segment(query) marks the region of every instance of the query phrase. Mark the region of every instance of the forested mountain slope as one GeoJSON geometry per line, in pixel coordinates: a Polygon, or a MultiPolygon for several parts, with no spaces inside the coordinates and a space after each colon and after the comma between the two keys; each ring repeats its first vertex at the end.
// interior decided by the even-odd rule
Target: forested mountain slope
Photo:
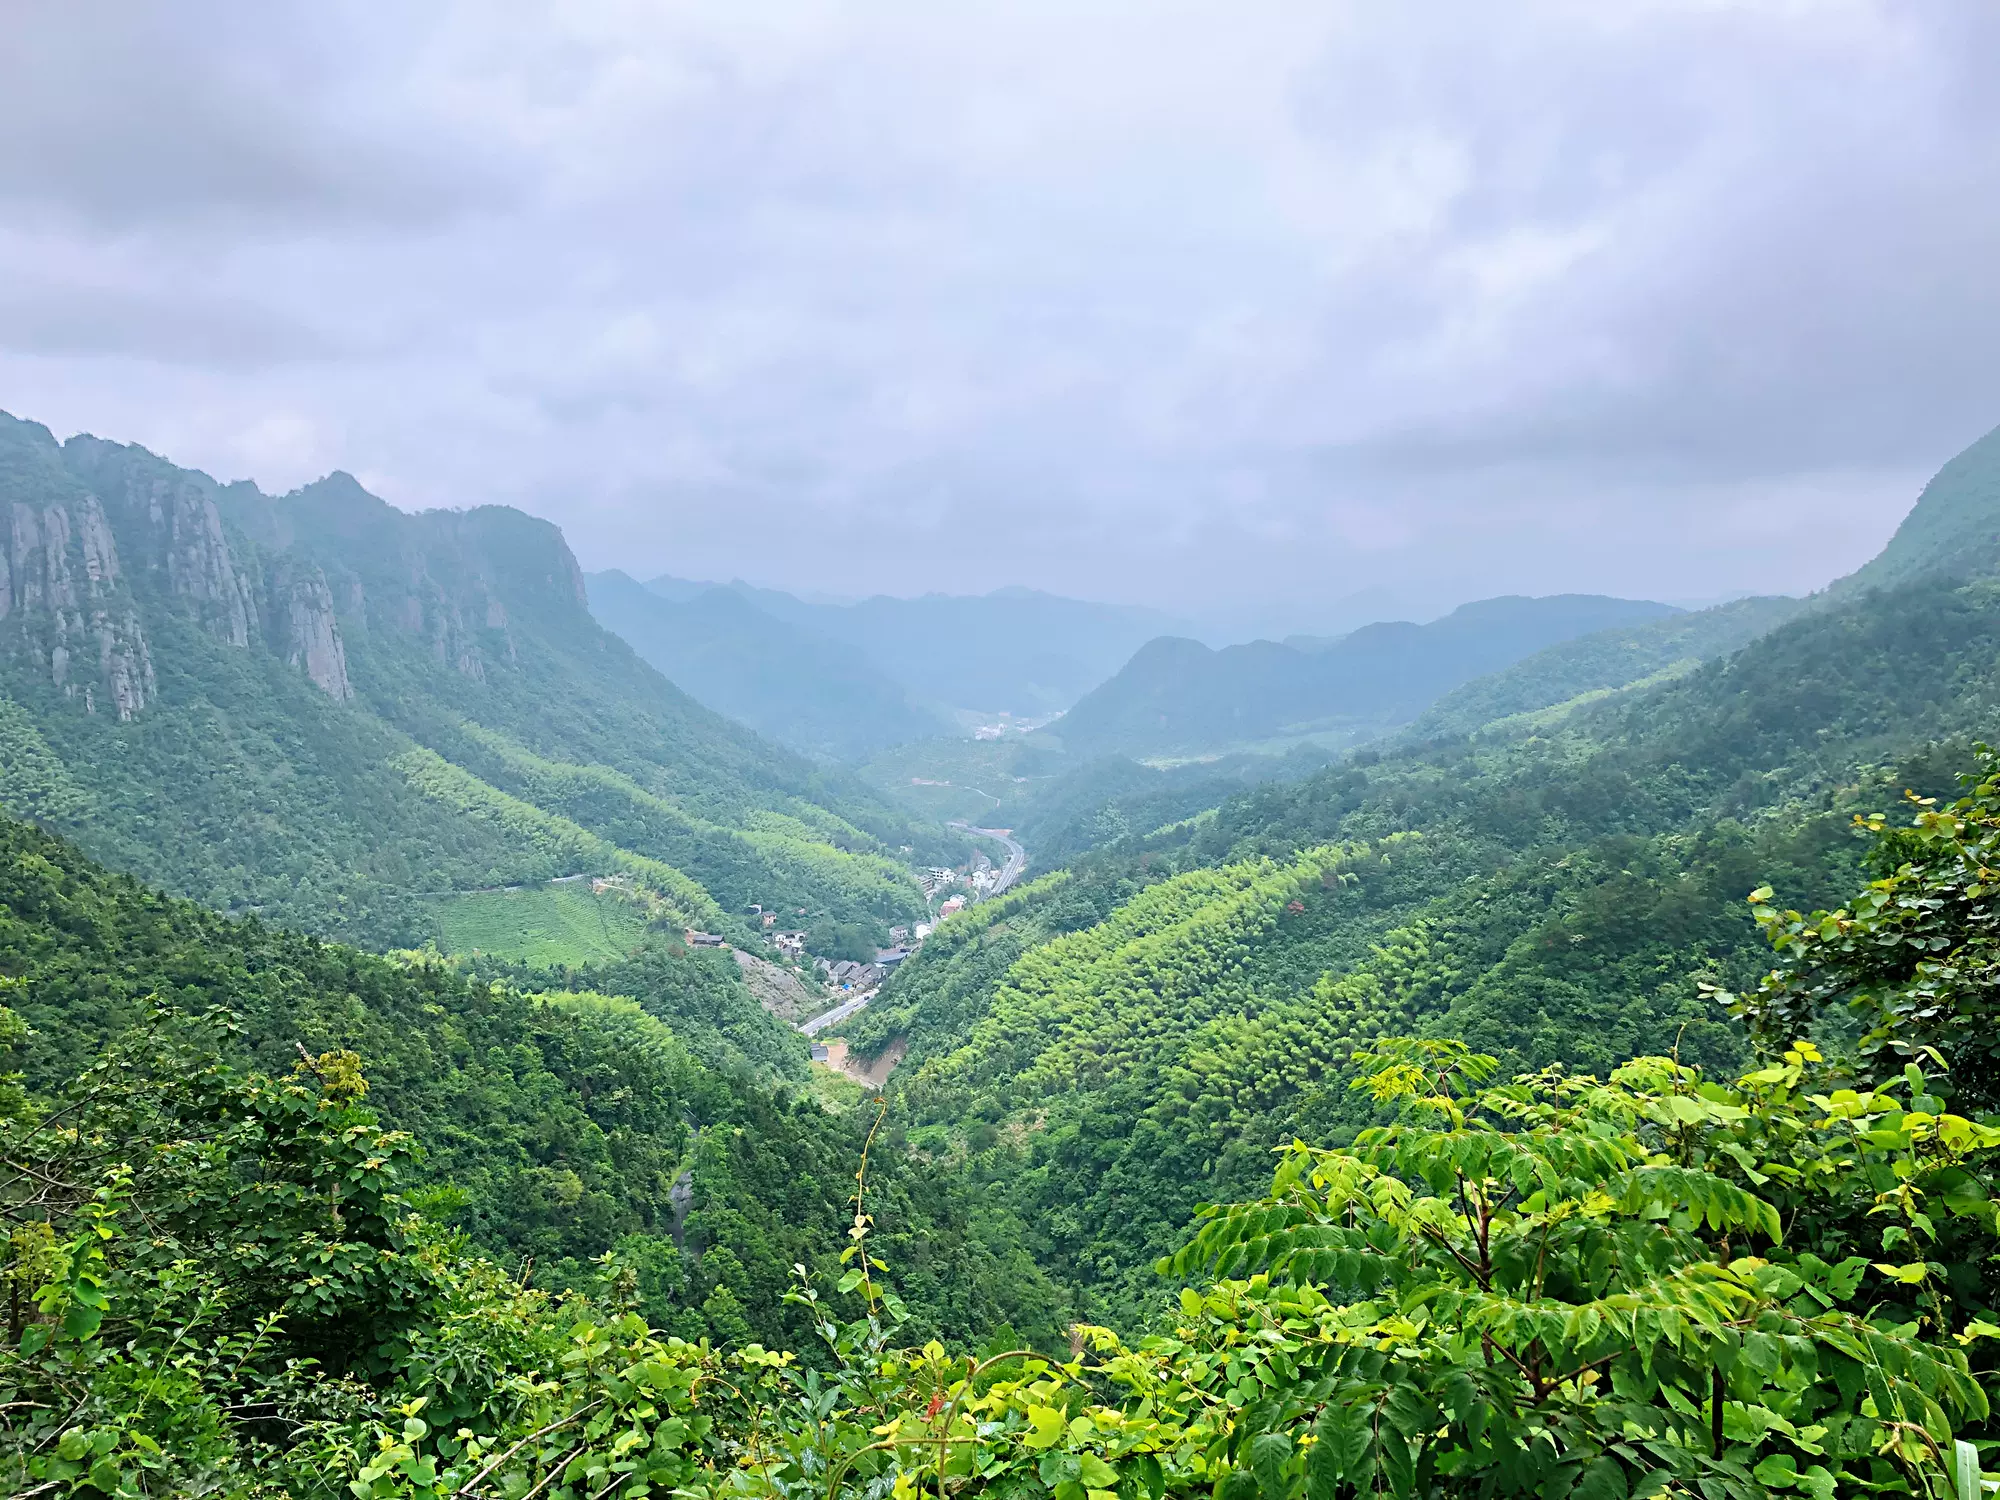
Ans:
{"type": "MultiPolygon", "coordinates": [[[[576,996],[541,1002],[427,984],[406,1046],[446,1045],[425,1097],[478,1100],[523,1082],[565,1127],[554,1201],[576,1205],[588,1186],[572,1163],[604,1134],[621,1175],[668,1188],[664,1234],[636,1232],[551,1292],[534,1260],[496,1259],[447,1225],[535,1131],[454,1153],[476,1190],[442,1185],[409,1136],[383,1127],[367,1058],[302,1048],[289,1071],[244,1066],[285,1032],[285,1003],[326,990],[394,1010],[393,977],[351,974],[215,927],[200,936],[129,912],[38,834],[16,851],[13,892],[65,935],[52,941],[33,919],[0,926],[0,955],[58,951],[105,975],[144,959],[129,940],[167,935],[172,979],[198,982],[239,937],[298,972],[247,990],[247,1024],[166,1012],[86,1045],[66,1087],[0,1074],[8,1338],[0,1343],[0,1481],[14,1494],[576,1499],[669,1493],[698,1500],[946,1494],[1096,1500],[1458,1495],[1974,1495],[1993,1434],[1997,1128],[1991,984],[1993,888],[1979,873],[2000,859],[2000,756],[1984,753],[1966,799],[1873,831],[1872,866],[1896,871],[1838,914],[1754,907],[1786,966],[1730,1005],[1749,1023],[1711,1039],[1722,1053],[1760,1042],[1754,1072],[1692,1066],[1684,1053],[1608,1057],[1607,1077],[1500,1073],[1506,1061],[1450,1038],[1363,1037],[1458,976],[1413,929],[1273,1026],[1191,1018],[1208,1036],[1139,1118],[1101,1094],[1081,1117],[1002,1120],[1038,1159],[1028,1175],[949,1193],[1007,1155],[990,1117],[955,1151],[936,1128],[834,1143],[813,1109],[706,1092],[650,1017],[576,996]],[[1135,1251],[1166,1237],[1153,1282],[1177,1293],[1132,1330],[1055,1322],[1058,1294],[1019,1246],[995,1241],[1010,1196],[1051,1199],[1044,1236],[1063,1263],[1102,1283],[1135,1251]],[[1258,1112],[1312,1132],[1259,1156],[1253,1189],[1176,1232],[1173,1186],[1228,1177],[1209,1156],[1258,1112]],[[854,1164],[853,1192],[827,1216],[823,1174],[854,1164]],[[1314,1058],[1336,1058],[1352,1088],[1314,1090],[1314,1058]]],[[[1287,884],[1348,873],[1315,855],[1292,868],[1190,872],[1141,893],[1122,918],[1050,945],[1086,972],[1126,951],[1162,959],[1202,928],[1248,934],[1287,884]]],[[[1042,1014],[1103,1028],[1062,998],[1069,974],[1048,962],[1014,967],[1042,1014]]],[[[47,964],[5,996],[77,996],[47,964]]],[[[19,1012],[0,1006],[0,1063],[25,1040],[19,1012]]],[[[1228,944],[1207,943],[1213,977],[1233,987],[1228,944]]]]}
{"type": "Polygon", "coordinates": [[[952,725],[914,700],[909,690],[854,646],[816,630],[768,614],[742,593],[718,586],[672,600],[615,570],[586,576],[593,617],[632,646],[633,651],[697,700],[796,750],[834,759],[858,760],[883,747],[950,732],[952,725]]]}
{"type": "Polygon", "coordinates": [[[753,902],[785,903],[875,920],[921,909],[899,850],[919,851],[931,839],[858,783],[819,769],[692,701],[590,618],[578,568],[554,527],[499,506],[406,516],[339,474],[282,498],[178,468],[142,450],[79,436],[60,446],[39,426],[0,416],[0,496],[12,516],[0,587],[0,806],[75,836],[93,854],[204,902],[383,944],[420,942],[433,934],[424,894],[623,869],[659,891],[672,918],[708,924],[753,902]]]}
{"type": "Polygon", "coordinates": [[[1182,1204],[1250,1190],[1273,1142],[1347,1128],[1346,1057],[1376,1034],[1413,1029],[1470,1039],[1519,1068],[1555,1063],[1600,1070],[1625,1052],[1671,1048],[1718,1069],[1742,1061],[1731,1028],[1697,984],[1744,985],[1769,962],[1742,898],[1765,881],[1789,904],[1829,903],[1857,877],[1849,813],[1889,807],[1905,787],[1947,794],[1964,753],[1937,744],[1987,732],[2000,714],[2000,584],[1918,584],[1801,615],[1736,654],[1641,693],[1576,711],[1552,734],[1426,744],[1360,756],[1297,782],[1256,787],[1183,826],[1121,843],[990,908],[957,916],[892,981],[855,1041],[880,1046],[892,1030],[911,1042],[894,1087],[920,1119],[1011,1164],[993,1168],[1048,1263],[1102,1315],[1130,1321],[1157,1296],[1145,1268],[1186,1227],[1182,1204]]]}
{"type": "Polygon", "coordinates": [[[1560,641],[1675,614],[1664,604],[1565,594],[1541,599],[1500,598],[1471,603],[1428,625],[1395,622],[1370,625],[1311,650],[1264,640],[1213,651],[1194,640],[1163,638],[1148,643],[1113,677],[1082,698],[1061,720],[1040,732],[1073,755],[1198,753],[1286,735],[1338,734],[1351,743],[1410,720],[1444,692],[1560,641]]]}
{"type": "MultiPolygon", "coordinates": [[[[0,1477],[23,1493],[291,1493],[876,1497],[949,1492],[1082,1500],[1341,1500],[1348,1495],[1972,1494],[1992,1435],[1996,1128],[1994,868],[2000,861],[2000,756],[1968,746],[2000,717],[2000,579],[1950,572],[1833,593],[1727,656],[1602,699],[1386,746],[1147,829],[942,923],[847,1031],[859,1050],[908,1044],[882,1115],[833,1116],[798,1091],[802,1041],[754,1007],[728,961],[661,945],[534,994],[222,917],[109,874],[44,830],[0,820],[0,1040],[6,1231],[0,1477]],[[1976,780],[1966,802],[1853,821],[1976,780]]],[[[57,824],[123,810],[135,849],[157,836],[116,756],[185,702],[224,732],[297,686],[329,715],[273,739],[304,797],[340,784],[305,758],[353,743],[399,777],[450,858],[618,859],[688,905],[792,874],[881,905],[904,877],[865,844],[894,827],[753,737],[728,731],[576,622],[581,604],[511,517],[383,518],[334,488],[248,514],[215,590],[176,591],[195,566],[175,543],[141,591],[144,528],[115,533],[111,455],[78,448],[89,485],[22,501],[8,558],[6,792],[57,824]],[[225,704],[205,676],[172,699],[164,640],[251,665],[225,704]],[[350,615],[317,608],[352,583],[350,615]]],[[[184,730],[185,783],[229,776],[184,730]]]]}
{"type": "Polygon", "coordinates": [[[1882,552],[1854,573],[1834,583],[1827,592],[1834,598],[1850,597],[1871,588],[1892,587],[1926,577],[1972,578],[2000,573],[2000,428],[1994,429],[1947,463],[1923,490],[1916,503],[1882,552]]]}
{"type": "Polygon", "coordinates": [[[1553,645],[1502,669],[1466,683],[1443,696],[1411,724],[1407,732],[1416,737],[1472,733],[1515,716],[1561,710],[1580,701],[1732,653],[1797,613],[1803,602],[1781,596],[1740,599],[1711,608],[1603,630],[1553,645]]]}
{"type": "MultiPolygon", "coordinates": [[[[802,1340],[808,1324],[782,1300],[798,1260],[831,1269],[844,1240],[844,1208],[866,1121],[828,1114],[804,1095],[805,1044],[752,1001],[728,955],[665,951],[581,977],[591,991],[544,996],[469,980],[438,964],[403,965],[251,921],[235,922],[102,870],[58,838],[0,818],[0,964],[11,1008],[33,1028],[13,1059],[34,1089],[53,1090],[113,1035],[150,1025],[164,1041],[218,1007],[233,1016],[224,1049],[240,1063],[287,1075],[300,1056],[356,1052],[366,1059],[369,1103],[387,1125],[416,1132],[426,1145],[417,1183],[429,1208],[544,1287],[591,1284],[596,1257],[614,1250],[642,1271],[635,1294],[656,1324],[692,1338],[802,1340]]],[[[1006,1224],[986,1213],[982,1241],[971,1227],[967,1182],[891,1154],[876,1171],[873,1207],[886,1243],[903,1247],[910,1304],[937,1331],[969,1336],[1011,1320],[1026,1328],[1051,1317],[1061,1301],[1013,1249],[1006,1224]]]]}

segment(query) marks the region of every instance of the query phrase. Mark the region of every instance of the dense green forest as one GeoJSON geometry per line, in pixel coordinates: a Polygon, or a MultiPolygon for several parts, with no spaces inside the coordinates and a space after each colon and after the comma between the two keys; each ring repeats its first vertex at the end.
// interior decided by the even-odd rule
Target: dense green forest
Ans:
{"type": "MultiPolygon", "coordinates": [[[[582,995],[531,1000],[209,916],[98,871],[46,835],[11,829],[5,1040],[24,1065],[0,1093],[11,1336],[0,1352],[5,1474],[15,1493],[421,1496],[1052,1494],[1056,1497],[1538,1495],[1979,1495],[1990,1446],[1997,1153],[1988,948],[2000,834],[2000,757],[1982,751],[1969,796],[1862,823],[1875,878],[1843,909],[1802,915],[1755,891],[1751,913],[1783,967],[1715,997],[1745,1028],[1715,1045],[1746,1065],[1702,1067],[1681,1051],[1618,1059],[1596,1077],[1548,1067],[1510,1077],[1504,1059],[1451,1039],[1371,1038],[1346,1050],[1347,1086],[1327,1097],[1322,1146],[1294,1140],[1240,1203],[1201,1210],[1150,1272],[1175,1292],[1145,1333],[1077,1322],[1062,1340],[1034,1260],[910,1225],[938,1192],[875,1120],[823,1162],[854,1189],[813,1236],[822,1116],[795,1101],[720,1089],[648,1011],[582,995]],[[633,1235],[553,1288],[481,1247],[574,1226],[501,1223],[498,1212],[585,1201],[584,1143],[603,1142],[626,1178],[691,1182],[699,1204],[672,1235],[633,1235]],[[486,1176],[550,1143],[539,1121],[514,1141],[450,1139],[473,1094],[516,1108],[526,1088],[574,1152],[540,1195],[491,1193],[486,1176]],[[790,1289],[765,1313],[757,1267],[732,1250],[758,1232],[794,1235],[790,1289]],[[981,1280],[1009,1288],[1037,1322],[970,1337],[981,1280]],[[74,1039],[67,1082],[36,1033],[55,1023],[74,1039]],[[375,1045],[383,1067],[303,1039],[375,1045]],[[225,972],[239,1011],[204,1005],[225,972]],[[638,1117],[658,1104],[703,1124],[638,1117]]],[[[1151,885],[1115,920],[1056,939],[1083,961],[1204,923],[1243,934],[1283,892],[1369,857],[1352,848],[1151,885]]],[[[1406,1019],[1383,948],[1362,1022],[1406,1019]]],[[[1034,993],[1058,1017],[1064,975],[1046,971],[1034,993]]]]}
{"type": "MultiPolygon", "coordinates": [[[[384,1126],[413,1133],[423,1147],[404,1184],[434,1219],[546,1288],[595,1284],[597,1257],[614,1250],[644,1268],[647,1315],[688,1337],[797,1339],[808,1326],[782,1302],[794,1262],[825,1263],[842,1245],[842,1210],[863,1125],[810,1101],[804,1041],[753,1002],[727,955],[664,947],[568,975],[577,988],[548,994],[466,977],[435,961],[394,962],[250,921],[231,921],[99,869],[71,847],[17,822],[0,824],[0,962],[26,1035],[13,1038],[16,1065],[37,1094],[56,1095],[81,1058],[115,1040],[132,1049],[192,1045],[235,1067],[289,1073],[299,1054],[357,1054],[366,1060],[370,1106],[384,1126]]],[[[1035,1277],[1009,1262],[1010,1245],[981,1239],[971,1226],[967,1183],[890,1154],[876,1173],[884,1233],[911,1241],[932,1291],[910,1290],[910,1305],[931,1329],[962,1334],[1033,1312],[1035,1277]]]]}
{"type": "Polygon", "coordinates": [[[1046,1262],[1092,1316],[1127,1327],[1157,1312],[1166,1294],[1146,1269],[1185,1232],[1195,1205],[1253,1191],[1271,1142],[1340,1130],[1348,1056],[1373,1033],[1405,1030],[1467,1040],[1519,1070],[1555,1064],[1601,1072],[1626,1055],[1678,1044],[1685,1058],[1725,1072],[1747,1059],[1736,1031],[1703,989],[1748,984],[1769,960],[1741,898],[1762,882],[1798,906],[1831,905],[1860,873],[1851,816],[1892,806],[1905,788],[1949,794],[1969,736],[1991,721],[2000,695],[2000,591],[1985,584],[1910,587],[1807,613],[1742,653],[1632,698],[1588,706],[1541,733],[1425,742],[1353,758],[1311,777],[1252,788],[1203,816],[1114,843],[1007,898],[956,917],[848,1031],[864,1051],[903,1037],[909,1049],[892,1086],[918,1123],[912,1138],[985,1161],[1046,1262]]]}

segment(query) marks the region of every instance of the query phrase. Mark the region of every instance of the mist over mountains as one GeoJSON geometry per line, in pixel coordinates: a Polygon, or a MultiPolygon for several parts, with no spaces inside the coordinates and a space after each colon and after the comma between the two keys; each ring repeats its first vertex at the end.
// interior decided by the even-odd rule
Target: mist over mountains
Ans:
{"type": "Polygon", "coordinates": [[[1074,753],[1197,753],[1280,737],[1330,734],[1352,743],[1408,721],[1445,692],[1557,642],[1680,613],[1669,605],[1585,595],[1560,595],[1541,599],[1499,598],[1468,604],[1428,626],[1396,621],[1373,624],[1331,640],[1284,643],[1258,641],[1213,651],[1196,641],[1168,637],[1152,641],[1111,680],[1094,689],[1044,734],[1074,753]]]}

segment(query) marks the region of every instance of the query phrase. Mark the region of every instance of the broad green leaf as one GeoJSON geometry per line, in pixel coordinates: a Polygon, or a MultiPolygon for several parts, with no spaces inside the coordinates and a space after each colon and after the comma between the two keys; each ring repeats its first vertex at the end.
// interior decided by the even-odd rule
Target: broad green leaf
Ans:
{"type": "Polygon", "coordinates": [[[1031,1406],[1027,1414],[1030,1430],[1023,1438],[1024,1444],[1032,1449],[1045,1449],[1057,1442],[1063,1437],[1067,1429],[1067,1418],[1061,1410],[1043,1406],[1031,1406]]]}

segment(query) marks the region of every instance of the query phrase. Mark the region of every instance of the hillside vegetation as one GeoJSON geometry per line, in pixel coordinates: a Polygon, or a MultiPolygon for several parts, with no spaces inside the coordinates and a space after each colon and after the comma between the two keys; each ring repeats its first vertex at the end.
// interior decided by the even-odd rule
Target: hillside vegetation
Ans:
{"type": "MultiPolygon", "coordinates": [[[[2000,582],[1979,561],[2000,520],[1980,449],[1942,474],[1884,556],[1946,561],[1889,579],[1580,636],[1460,694],[1435,725],[1246,787],[1225,762],[1160,777],[1115,759],[1053,767],[1032,743],[961,754],[966,779],[998,771],[1075,856],[943,922],[844,1029],[855,1060],[904,1055],[878,1101],[815,1080],[804,1039],[756,1004],[733,957],[671,941],[529,953],[383,958],[164,895],[39,827],[0,823],[0,1197],[8,1337],[0,1343],[0,1478],[19,1494],[423,1497],[1110,1500],[1761,1500],[1978,1499],[1992,1475],[2000,1304],[2000,913],[2000,582]]],[[[944,847],[867,787],[775,749],[694,706],[589,622],[544,533],[510,513],[400,518],[335,482],[281,502],[205,491],[260,569],[234,594],[178,590],[206,552],[107,480],[130,451],[40,442],[9,450],[44,483],[35,553],[10,554],[0,761],[8,806],[351,929],[425,931],[580,861],[623,869],[649,925],[738,921],[752,892],[781,891],[853,930],[902,910],[906,865],[944,847]],[[269,731],[271,809],[183,855],[172,840],[247,811],[239,721],[269,731]],[[258,604],[262,645],[237,643],[233,600],[258,604]],[[352,783],[361,809],[305,810],[352,783]]],[[[575,915],[585,890],[537,884],[524,900],[575,915]]]]}
{"type": "MultiPolygon", "coordinates": [[[[577,990],[546,994],[469,979],[436,962],[397,963],[250,922],[233,922],[101,870],[70,847],[21,823],[0,819],[0,958],[12,1010],[31,1029],[12,1039],[16,1065],[37,1093],[57,1093],[82,1059],[111,1044],[141,1049],[128,1065],[145,1075],[186,1044],[233,1066],[290,1074],[300,1053],[366,1057],[370,1107],[383,1126],[416,1133],[425,1149],[403,1181],[440,1225],[462,1228],[476,1246],[546,1288],[597,1285],[597,1258],[613,1250],[643,1269],[642,1303],[659,1327],[724,1341],[802,1339],[810,1326],[782,1300],[795,1261],[835,1265],[863,1124],[809,1103],[804,1040],[755,1004],[729,955],[660,948],[581,972],[577,990]]],[[[910,1296],[932,1328],[967,1335],[1029,1312],[988,1275],[1010,1252],[1006,1240],[978,1241],[958,1181],[891,1159],[877,1173],[884,1232],[918,1242],[934,1291],[910,1296]]]]}
{"type": "MultiPolygon", "coordinates": [[[[1754,909],[1787,968],[1730,1003],[1764,1051],[1750,1071],[1705,1070],[1664,1054],[1619,1060],[1606,1078],[1544,1070],[1507,1080],[1500,1059],[1448,1039],[1383,1038],[1352,1050],[1345,1144],[1284,1146],[1246,1200],[1203,1209],[1152,1273],[1177,1291],[1144,1338],[1079,1323],[1065,1346],[1009,1327],[984,1344],[925,1338],[924,1293],[967,1290],[935,1234],[897,1235],[896,1151],[875,1134],[855,1153],[845,1250],[829,1263],[803,1246],[776,1344],[756,1340],[731,1281],[760,1292],[751,1267],[716,1243],[699,1261],[725,1267],[697,1317],[673,1296],[666,1245],[620,1246],[587,1282],[555,1298],[440,1230],[402,1191],[417,1169],[410,1140],[377,1118],[375,1084],[352,1051],[307,1054],[283,1074],[246,1069],[218,1025],[163,1015],[116,1036],[58,1099],[10,1086],[0,1112],[16,1171],[7,1274],[36,1295],[14,1303],[0,1370],[12,1409],[0,1470],[17,1493],[442,1496],[491,1492],[516,1496],[1017,1494],[1272,1497],[1700,1493],[1717,1499],[1978,1492],[1992,1415],[1996,1158],[2000,1128],[1974,1118],[2000,1096],[1938,1067],[1983,1056],[1988,997],[1937,955],[1984,954],[1993,890],[1965,873],[2000,859],[2000,762],[1988,755],[1970,797],[1874,834],[1899,871],[1838,913],[1754,909]],[[1850,985],[1860,961],[1878,987],[1854,1000],[1839,1054],[1787,1029],[1809,997],[1850,985]]],[[[577,994],[529,1003],[573,1039],[625,1028],[624,1077],[655,1099],[673,1086],[676,1045],[616,1002],[577,994]]],[[[809,1208],[816,1161],[795,1136],[785,1175],[757,1176],[757,1204],[809,1208]]],[[[1168,930],[1188,907],[1146,891],[1122,939],[1168,930]]],[[[755,1168],[762,1118],[730,1134],[731,1175],[755,1168]]],[[[1181,890],[1228,904],[1265,878],[1242,874],[1181,890]]],[[[703,1133],[681,1134],[699,1165],[703,1133]]]]}
{"type": "Polygon", "coordinates": [[[564,882],[458,895],[439,902],[435,920],[445,952],[499,957],[541,967],[581,968],[592,963],[623,958],[644,941],[648,933],[648,915],[639,903],[610,894],[593,894],[587,882],[564,882]]]}
{"type": "Polygon", "coordinates": [[[904,1035],[911,1051],[892,1086],[939,1140],[986,1162],[1042,1257],[1092,1315],[1126,1326],[1159,1312],[1164,1295],[1147,1268],[1190,1228],[1190,1204],[1252,1192],[1273,1141],[1325,1138],[1360,1123],[1345,1101],[1355,1049],[1386,1030],[1465,1039],[1518,1070],[1557,1064],[1600,1073],[1629,1053],[1669,1048],[1717,1073],[1746,1064],[1747,1053],[1704,989],[1748,985],[1769,961],[1742,897],[1762,882],[1799,907],[1832,904],[1861,874],[1849,817],[1891,806],[1905,788],[1942,796],[2000,706],[2000,584],[1942,580],[1826,601],[1736,652],[1645,690],[1578,707],[1553,726],[1365,751],[1311,776],[1242,791],[1205,814],[1123,837],[1003,905],[955,919],[951,939],[901,968],[854,1039],[866,1052],[904,1035]],[[1155,936],[1147,915],[1171,910],[1190,920],[1155,936]],[[1269,891],[1246,909],[1225,894],[1238,886],[1269,891]]]}
{"type": "Polygon", "coordinates": [[[1590,698],[1730,654],[1787,620],[1801,608],[1800,601],[1777,597],[1739,599],[1713,608],[1595,632],[1545,648],[1507,667],[1453,689],[1418,716],[1407,732],[1418,737],[1471,733],[1513,718],[1582,703],[1590,698]]]}

